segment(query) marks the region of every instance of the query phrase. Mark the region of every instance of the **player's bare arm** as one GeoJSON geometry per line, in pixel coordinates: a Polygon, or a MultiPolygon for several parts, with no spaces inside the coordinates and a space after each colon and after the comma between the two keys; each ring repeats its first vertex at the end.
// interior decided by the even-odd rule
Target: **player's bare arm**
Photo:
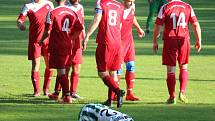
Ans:
{"type": "Polygon", "coordinates": [[[201,30],[200,26],[198,22],[196,22],[192,24],[193,29],[196,37],[196,42],[194,47],[195,47],[197,53],[199,53],[201,50],[201,30]]]}
{"type": "Polygon", "coordinates": [[[17,22],[17,26],[21,31],[25,31],[26,29],[25,25],[23,24],[25,23],[18,20],[17,22]]]}
{"type": "Polygon", "coordinates": [[[88,39],[89,41],[89,38],[96,29],[98,26],[101,20],[102,16],[102,14],[98,13],[94,16],[94,17],[92,22],[89,27],[89,28],[83,41],[82,42],[82,49],[85,50],[86,50],[88,39]]]}
{"type": "Polygon", "coordinates": [[[137,17],[134,17],[133,24],[133,26],[137,29],[139,37],[141,38],[145,37],[145,33],[140,26],[136,18],[137,17]]]}
{"type": "Polygon", "coordinates": [[[158,42],[157,41],[160,35],[160,33],[162,26],[160,25],[155,24],[153,38],[153,51],[156,55],[158,48],[158,42]]]}

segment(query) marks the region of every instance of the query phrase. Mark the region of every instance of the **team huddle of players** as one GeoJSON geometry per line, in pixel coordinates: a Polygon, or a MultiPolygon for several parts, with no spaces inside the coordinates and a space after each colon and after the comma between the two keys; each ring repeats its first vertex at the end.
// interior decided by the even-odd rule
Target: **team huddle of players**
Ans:
{"type": "MultiPolygon", "coordinates": [[[[48,95],[49,99],[58,100],[59,94],[62,88],[62,103],[72,103],[73,99],[81,98],[77,93],[77,88],[82,60],[82,50],[86,49],[89,38],[98,26],[98,31],[96,40],[97,46],[95,54],[98,74],[101,79],[108,88],[108,98],[104,105],[111,106],[113,101],[117,100],[117,107],[121,107],[123,103],[122,101],[126,91],[121,90],[119,86],[122,64],[125,63],[126,67],[126,71],[125,78],[127,87],[126,100],[133,101],[139,100],[139,98],[133,94],[134,83],[135,77],[134,73],[135,69],[135,51],[132,33],[132,26],[136,27],[139,37],[143,38],[146,35],[139,25],[135,16],[135,7],[134,0],[123,0],[122,3],[115,0],[96,0],[95,15],[86,33],[85,34],[84,17],[84,10],[79,0],[55,0],[58,6],[54,8],[53,3],[47,0],[33,0],[33,1],[24,5],[17,21],[17,25],[20,30],[25,30],[25,26],[24,23],[27,16],[30,22],[29,31],[28,60],[32,60],[32,70],[31,76],[34,89],[34,96],[40,96],[40,83],[39,67],[40,63],[40,56],[43,55],[45,61],[46,67],[44,75],[44,84],[43,89],[44,95],[48,95]],[[57,69],[57,74],[55,88],[55,92],[50,94],[48,92],[51,78],[53,74],[53,69],[57,69]],[[72,71],[70,75],[70,85],[69,82],[69,71],[72,66],[72,71]]],[[[162,58],[163,65],[167,65],[167,84],[169,93],[169,97],[167,103],[172,104],[176,104],[175,91],[175,67],[178,60],[180,70],[179,78],[180,82],[180,88],[179,99],[183,102],[187,103],[187,99],[185,96],[185,91],[188,78],[187,67],[190,49],[190,42],[188,24],[191,23],[193,27],[196,38],[196,42],[195,47],[198,53],[201,49],[201,30],[199,24],[191,6],[190,5],[179,0],[169,0],[169,2],[161,7],[157,18],[155,24],[153,39],[153,50],[156,54],[158,47],[157,40],[159,36],[162,25],[164,25],[163,40],[164,44],[162,58]]]]}

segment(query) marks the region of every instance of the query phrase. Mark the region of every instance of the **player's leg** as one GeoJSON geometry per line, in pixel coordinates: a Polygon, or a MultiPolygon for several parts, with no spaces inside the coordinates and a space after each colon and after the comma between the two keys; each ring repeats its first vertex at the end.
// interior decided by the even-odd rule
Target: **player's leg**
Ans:
{"type": "Polygon", "coordinates": [[[71,61],[69,62],[71,62],[72,70],[70,78],[70,93],[73,99],[79,99],[83,98],[81,97],[77,94],[77,88],[79,81],[79,77],[81,68],[82,60],[83,62],[82,57],[82,49],[78,46],[80,46],[79,44],[76,48],[76,44],[72,51],[71,61]]]}
{"type": "Polygon", "coordinates": [[[167,101],[168,104],[175,104],[176,102],[175,92],[176,78],[175,72],[176,70],[176,64],[178,56],[178,50],[179,52],[178,47],[179,47],[178,42],[177,40],[164,40],[163,43],[162,61],[162,64],[165,65],[166,65],[167,71],[166,70],[167,74],[166,74],[167,76],[166,81],[168,89],[169,95],[169,97],[167,101]]]}
{"type": "MultiPolygon", "coordinates": [[[[117,73],[116,71],[117,75],[116,73],[117,77],[113,77],[116,76],[110,73],[110,76],[111,74],[114,79],[115,83],[119,86],[120,82],[123,69],[123,64],[121,64],[121,67],[118,71],[117,69],[117,73]]],[[[110,99],[114,101],[118,100],[117,99],[117,97],[115,93],[109,89],[108,92],[108,99],[110,99]]]]}
{"type": "Polygon", "coordinates": [[[34,96],[39,96],[40,94],[40,77],[39,68],[40,64],[41,50],[41,45],[40,47],[38,43],[29,43],[28,48],[28,60],[31,60],[32,62],[31,77],[32,82],[34,89],[34,96]]]}
{"type": "MultiPolygon", "coordinates": [[[[108,100],[107,100],[105,105],[112,107],[110,106],[112,106],[112,102],[115,101],[117,101],[117,95],[113,92],[115,91],[112,91],[109,87],[108,90],[108,100]]],[[[113,78],[115,82],[118,86],[119,88],[119,82],[118,77],[119,79],[118,75],[118,71],[112,71],[108,73],[113,77],[113,78]]]]}
{"type": "Polygon", "coordinates": [[[58,100],[59,94],[61,91],[60,79],[58,75],[56,78],[55,86],[54,91],[54,92],[50,94],[48,94],[49,99],[54,100],[58,100]]]}
{"type": "MultiPolygon", "coordinates": [[[[58,75],[56,78],[56,79],[54,91],[53,93],[48,95],[48,97],[52,100],[57,100],[59,96],[60,91],[61,93],[61,88],[62,88],[60,83],[60,79],[58,75]]],[[[69,73],[71,66],[71,62],[70,64],[71,59],[69,56],[69,59],[65,69],[66,71],[66,77],[68,78],[69,73]]],[[[66,96],[65,95],[62,91],[62,97],[66,96]]]]}
{"type": "Polygon", "coordinates": [[[130,61],[126,62],[126,72],[125,77],[127,88],[126,100],[134,101],[139,100],[139,98],[133,94],[134,83],[135,79],[135,65],[134,61],[130,61]]]}
{"type": "Polygon", "coordinates": [[[168,104],[175,104],[176,103],[175,96],[175,92],[176,78],[175,73],[176,67],[174,66],[167,66],[167,79],[166,79],[169,95],[169,99],[167,101],[168,104]]]}
{"type": "Polygon", "coordinates": [[[44,80],[43,89],[44,95],[48,95],[49,92],[50,82],[52,78],[53,73],[53,69],[50,69],[49,66],[49,61],[48,56],[44,55],[44,59],[46,66],[44,74],[44,80]]]}
{"type": "Polygon", "coordinates": [[[188,65],[189,64],[183,64],[185,65],[180,65],[179,79],[180,83],[180,89],[179,96],[179,100],[185,103],[188,103],[188,100],[185,95],[186,88],[188,80],[188,67],[187,69],[188,65]]]}
{"type": "Polygon", "coordinates": [[[109,71],[104,71],[106,72],[98,72],[99,77],[101,78],[106,86],[117,95],[117,106],[118,108],[122,106],[122,99],[125,93],[122,89],[121,91],[119,87],[115,82],[114,79],[110,74],[109,76],[109,71]]]}
{"type": "Polygon", "coordinates": [[[183,102],[184,103],[188,103],[188,100],[185,95],[186,88],[188,80],[188,65],[190,50],[190,41],[188,40],[181,40],[178,42],[182,43],[179,45],[181,45],[178,58],[179,65],[180,69],[179,76],[180,85],[179,100],[183,102]]]}
{"type": "MultiPolygon", "coordinates": [[[[54,68],[57,69],[57,74],[56,83],[60,83],[60,84],[62,87],[62,92],[64,95],[62,102],[63,103],[71,103],[72,101],[69,90],[69,83],[68,76],[66,74],[66,65],[69,59],[69,55],[56,55],[52,53],[50,53],[50,58],[49,65],[50,63],[50,68],[54,68]]],[[[58,98],[59,92],[56,97],[58,98]]],[[[49,99],[50,97],[50,96],[53,94],[49,95],[49,99]]]]}
{"type": "Polygon", "coordinates": [[[72,97],[72,98],[76,99],[80,99],[83,97],[80,97],[77,93],[77,88],[79,80],[79,76],[81,67],[81,64],[72,64],[72,70],[70,78],[70,85],[71,83],[70,88],[70,93],[72,97]]]}
{"type": "Polygon", "coordinates": [[[70,96],[69,86],[69,82],[68,78],[66,74],[66,69],[65,68],[63,69],[57,69],[57,77],[59,80],[60,84],[62,87],[62,92],[64,95],[62,104],[63,103],[72,103],[72,100],[70,96]]]}
{"type": "Polygon", "coordinates": [[[34,96],[40,96],[40,75],[39,71],[40,61],[40,57],[36,57],[38,58],[32,59],[32,70],[31,77],[34,90],[34,96]]]}
{"type": "Polygon", "coordinates": [[[119,92],[119,88],[117,84],[115,83],[114,79],[109,73],[109,71],[104,71],[106,72],[98,72],[99,77],[103,80],[104,84],[108,87],[113,91],[115,92],[119,92]]]}

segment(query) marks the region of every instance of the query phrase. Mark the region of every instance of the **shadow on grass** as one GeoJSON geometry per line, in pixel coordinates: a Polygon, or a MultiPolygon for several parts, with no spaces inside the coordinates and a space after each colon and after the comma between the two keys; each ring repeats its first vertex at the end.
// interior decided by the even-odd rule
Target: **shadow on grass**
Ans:
{"type": "Polygon", "coordinates": [[[7,97],[9,98],[5,97],[7,98],[0,98],[0,103],[10,103],[15,104],[13,103],[18,104],[54,104],[57,102],[52,101],[47,98],[48,99],[44,98],[35,98],[31,97],[27,98],[19,98],[7,97]]]}
{"type": "MultiPolygon", "coordinates": [[[[142,81],[146,80],[155,81],[165,80],[165,78],[151,78],[143,77],[145,78],[139,77],[134,78],[138,80],[144,80],[142,81]]],[[[206,79],[208,80],[200,79],[189,79],[189,81],[193,81],[204,82],[215,82],[215,80],[210,80],[206,79]]],[[[80,76],[80,78],[86,78],[95,79],[99,79],[99,77],[97,76],[90,76],[84,75],[86,76],[80,76]]],[[[123,76],[120,78],[124,80],[125,79],[123,76]]]]}
{"type": "MultiPolygon", "coordinates": [[[[0,104],[61,104],[61,103],[57,101],[51,100],[47,97],[43,96],[37,97],[35,97],[31,94],[25,94],[21,95],[10,95],[14,97],[0,97],[0,104]]],[[[96,103],[100,103],[102,104],[101,100],[97,99],[93,99],[85,98],[83,99],[75,100],[71,103],[74,104],[83,104],[96,103]]],[[[59,99],[60,100],[61,100],[60,96],[59,99]]]]}

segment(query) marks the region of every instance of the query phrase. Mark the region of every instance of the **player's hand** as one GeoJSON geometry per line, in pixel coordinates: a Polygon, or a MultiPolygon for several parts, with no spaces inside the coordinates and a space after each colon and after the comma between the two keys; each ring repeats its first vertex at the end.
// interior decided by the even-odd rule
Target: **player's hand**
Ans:
{"type": "Polygon", "coordinates": [[[194,47],[195,48],[197,53],[199,53],[201,50],[201,42],[197,41],[194,47]]]}
{"type": "Polygon", "coordinates": [[[138,36],[141,38],[145,37],[145,32],[141,29],[139,29],[138,32],[138,36]]]}
{"type": "Polygon", "coordinates": [[[158,43],[157,42],[153,42],[153,46],[152,50],[153,48],[153,53],[156,54],[157,54],[158,47],[158,43]]]}
{"type": "Polygon", "coordinates": [[[21,31],[25,31],[26,29],[25,25],[21,23],[20,23],[18,27],[21,31]]]}
{"type": "Polygon", "coordinates": [[[85,51],[87,47],[87,43],[89,39],[89,37],[85,36],[84,40],[82,42],[82,50],[85,51]]]}

